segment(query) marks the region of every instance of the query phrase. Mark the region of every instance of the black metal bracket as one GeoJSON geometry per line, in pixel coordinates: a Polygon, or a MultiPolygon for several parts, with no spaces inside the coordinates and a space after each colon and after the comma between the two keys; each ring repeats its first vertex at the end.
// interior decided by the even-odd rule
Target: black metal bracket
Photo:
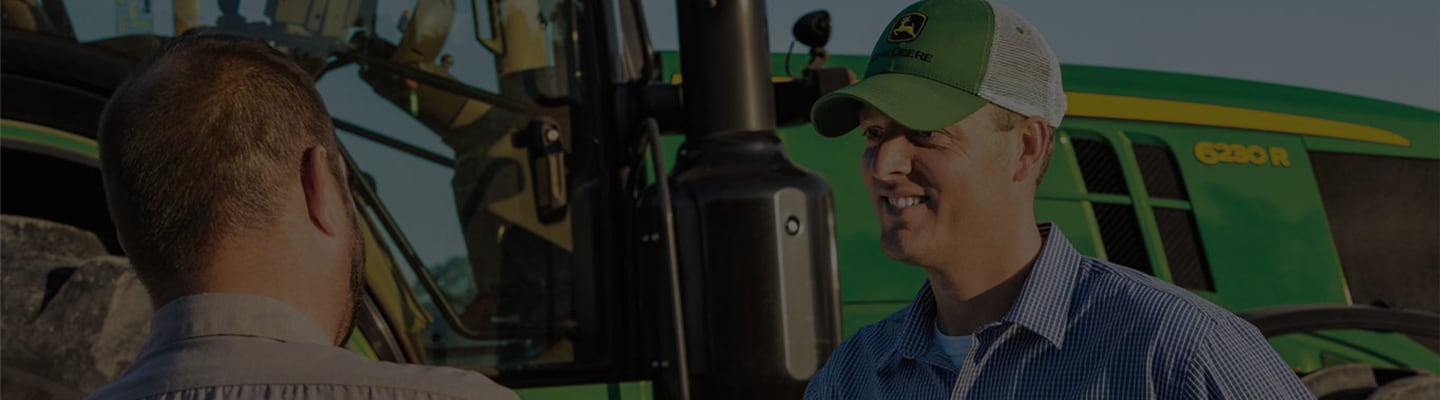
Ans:
{"type": "Polygon", "coordinates": [[[566,156],[564,142],[564,135],[557,121],[548,117],[539,117],[532,120],[526,130],[514,136],[515,144],[527,148],[528,152],[537,217],[541,223],[548,224],[557,222],[564,218],[569,202],[566,156]]]}

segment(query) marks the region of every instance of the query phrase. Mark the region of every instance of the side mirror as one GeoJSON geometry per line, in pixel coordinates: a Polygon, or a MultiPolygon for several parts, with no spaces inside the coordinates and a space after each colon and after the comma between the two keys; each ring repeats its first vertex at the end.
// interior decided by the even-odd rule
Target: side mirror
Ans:
{"type": "Polygon", "coordinates": [[[816,71],[823,67],[828,60],[828,53],[824,48],[830,37],[832,28],[830,14],[825,10],[817,10],[806,14],[797,20],[792,30],[793,35],[797,41],[811,48],[810,53],[811,59],[803,71],[816,71]]]}
{"type": "Polygon", "coordinates": [[[817,10],[806,14],[797,21],[792,29],[792,33],[796,40],[809,47],[814,48],[822,48],[827,45],[831,32],[831,17],[827,10],[817,10]]]}
{"type": "MultiPolygon", "coordinates": [[[[825,94],[856,82],[854,72],[844,67],[824,68],[830,54],[823,48],[829,41],[832,29],[830,14],[825,10],[817,10],[806,14],[796,21],[792,30],[795,40],[809,47],[810,60],[804,68],[802,78],[775,84],[775,101],[777,125],[782,127],[809,122],[810,110],[815,101],[825,94]]],[[[785,62],[786,75],[790,75],[788,54],[785,62]]]]}

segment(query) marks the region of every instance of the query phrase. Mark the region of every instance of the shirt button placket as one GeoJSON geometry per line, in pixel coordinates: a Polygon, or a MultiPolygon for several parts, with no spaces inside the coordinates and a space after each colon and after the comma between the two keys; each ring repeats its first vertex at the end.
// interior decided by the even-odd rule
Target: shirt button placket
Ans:
{"type": "Polygon", "coordinates": [[[968,351],[966,356],[960,368],[959,375],[951,395],[951,400],[963,399],[977,379],[981,369],[981,365],[985,359],[985,355],[989,353],[989,348],[992,343],[993,334],[998,324],[991,323],[979,328],[971,334],[975,341],[968,351]]]}

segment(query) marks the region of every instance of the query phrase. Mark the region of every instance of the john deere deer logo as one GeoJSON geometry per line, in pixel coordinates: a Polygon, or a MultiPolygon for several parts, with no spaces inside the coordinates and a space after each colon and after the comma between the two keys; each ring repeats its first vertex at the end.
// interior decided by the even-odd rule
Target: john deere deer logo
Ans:
{"type": "Polygon", "coordinates": [[[925,25],[927,17],[921,13],[912,13],[900,16],[890,31],[887,40],[890,42],[907,42],[916,39],[921,33],[925,25]]]}

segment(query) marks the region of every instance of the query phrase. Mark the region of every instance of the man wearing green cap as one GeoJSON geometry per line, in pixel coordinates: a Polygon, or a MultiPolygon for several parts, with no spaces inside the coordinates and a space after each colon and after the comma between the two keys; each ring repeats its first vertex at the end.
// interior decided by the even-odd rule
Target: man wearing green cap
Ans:
{"type": "Polygon", "coordinates": [[[1037,29],[1011,10],[979,0],[931,0],[913,4],[893,18],[876,43],[864,80],[819,99],[811,113],[817,131],[829,137],[859,129],[867,139],[862,158],[863,176],[880,219],[882,250],[889,257],[924,268],[928,278],[911,305],[861,330],[842,344],[808,386],[806,399],[1047,398],[1214,398],[1283,399],[1312,397],[1252,325],[1197,296],[1132,269],[1078,254],[1054,223],[1035,224],[1034,195],[1050,159],[1056,131],[1067,107],[1058,62],[1037,29]]]}

